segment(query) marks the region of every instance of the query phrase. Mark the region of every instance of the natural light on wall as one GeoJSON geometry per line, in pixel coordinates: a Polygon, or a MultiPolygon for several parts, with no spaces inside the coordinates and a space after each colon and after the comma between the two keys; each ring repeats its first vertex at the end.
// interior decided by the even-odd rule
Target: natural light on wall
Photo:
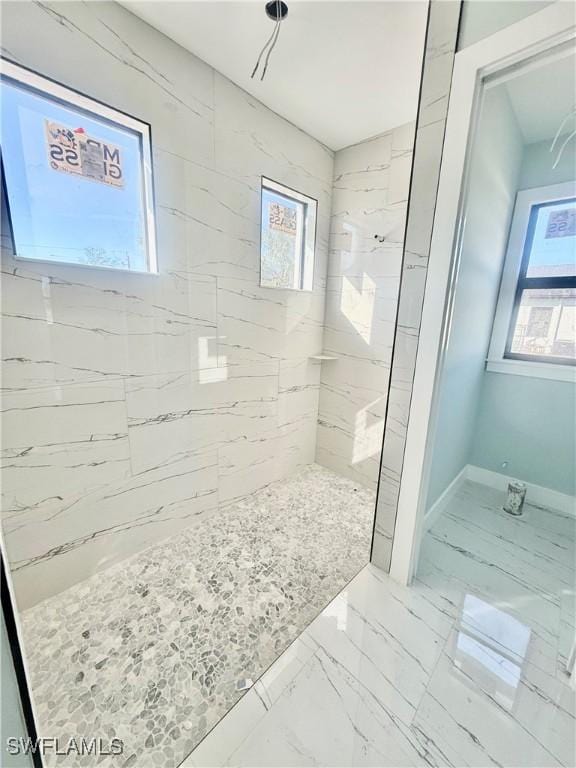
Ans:
{"type": "Polygon", "coordinates": [[[358,289],[350,279],[343,276],[342,283],[341,308],[342,312],[365,343],[369,345],[371,340],[375,299],[376,295],[376,283],[368,274],[364,273],[361,279],[361,284],[358,289]]]}
{"type": "Polygon", "coordinates": [[[379,454],[382,447],[382,440],[384,424],[384,418],[377,415],[376,411],[383,398],[378,398],[358,411],[355,418],[353,451],[351,463],[354,465],[366,460],[379,454]]]}

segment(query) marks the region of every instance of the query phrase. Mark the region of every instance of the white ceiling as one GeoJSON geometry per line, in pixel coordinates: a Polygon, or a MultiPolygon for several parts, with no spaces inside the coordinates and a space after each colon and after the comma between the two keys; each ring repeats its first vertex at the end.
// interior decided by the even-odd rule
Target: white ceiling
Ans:
{"type": "Polygon", "coordinates": [[[325,1],[287,0],[290,12],[282,25],[278,43],[272,55],[265,80],[250,79],[252,68],[274,24],[265,14],[265,2],[219,2],[156,0],[126,0],[123,4],[134,13],[215,68],[278,113],[334,150],[353,144],[415,119],[428,4],[425,0],[325,1]]]}
{"type": "MultiPolygon", "coordinates": [[[[527,144],[548,139],[553,139],[563,119],[576,106],[576,65],[574,53],[550,60],[544,60],[537,66],[529,66],[522,70],[506,84],[507,91],[521,130],[527,144]]],[[[564,133],[574,129],[574,119],[565,125],[564,133]]]]}

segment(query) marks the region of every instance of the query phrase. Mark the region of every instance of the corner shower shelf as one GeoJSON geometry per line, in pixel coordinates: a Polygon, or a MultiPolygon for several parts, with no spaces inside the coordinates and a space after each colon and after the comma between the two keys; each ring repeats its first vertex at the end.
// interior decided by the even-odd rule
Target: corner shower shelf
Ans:
{"type": "Polygon", "coordinates": [[[325,361],[331,361],[338,360],[339,358],[335,356],[323,354],[319,354],[317,355],[313,355],[308,358],[311,360],[320,362],[325,361]]]}

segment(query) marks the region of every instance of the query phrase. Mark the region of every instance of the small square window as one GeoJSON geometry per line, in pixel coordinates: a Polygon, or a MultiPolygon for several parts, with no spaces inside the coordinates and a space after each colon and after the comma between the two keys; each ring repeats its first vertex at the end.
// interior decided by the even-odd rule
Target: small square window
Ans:
{"type": "Polygon", "coordinates": [[[16,258],[142,272],[157,272],[153,202],[150,130],[146,124],[10,62],[1,61],[1,135],[3,176],[16,258]]]}
{"type": "Polygon", "coordinates": [[[315,244],[317,203],[314,199],[266,178],[262,178],[261,201],[261,287],[267,287],[298,290],[312,290],[312,285],[315,244]]]}

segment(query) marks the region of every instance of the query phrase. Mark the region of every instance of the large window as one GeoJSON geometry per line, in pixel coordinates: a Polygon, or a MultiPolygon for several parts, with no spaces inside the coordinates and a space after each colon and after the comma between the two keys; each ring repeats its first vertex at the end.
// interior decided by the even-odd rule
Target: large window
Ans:
{"type": "Polygon", "coordinates": [[[145,272],[157,272],[155,244],[150,137],[148,125],[9,62],[1,61],[1,131],[3,181],[9,211],[16,258],[145,272]]]}
{"type": "Polygon", "coordinates": [[[312,290],[312,284],[316,221],[316,201],[307,196],[263,177],[261,193],[261,286],[279,288],[301,290],[312,290]]]}
{"type": "Polygon", "coordinates": [[[502,361],[509,361],[560,366],[573,366],[576,362],[576,206],[575,185],[570,183],[520,192],[516,202],[489,358],[488,367],[502,361]]]}

